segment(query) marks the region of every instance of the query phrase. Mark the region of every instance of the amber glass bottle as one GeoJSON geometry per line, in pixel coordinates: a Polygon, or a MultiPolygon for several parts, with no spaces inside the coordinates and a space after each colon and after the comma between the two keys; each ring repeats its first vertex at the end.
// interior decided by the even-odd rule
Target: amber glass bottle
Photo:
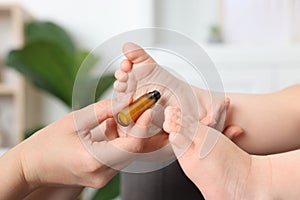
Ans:
{"type": "Polygon", "coordinates": [[[144,112],[148,109],[155,105],[155,104],[159,99],[161,97],[160,93],[156,90],[152,91],[143,95],[136,100],[127,107],[120,111],[117,115],[117,120],[119,124],[123,126],[127,126],[131,123],[136,121],[142,114],[144,112]]]}

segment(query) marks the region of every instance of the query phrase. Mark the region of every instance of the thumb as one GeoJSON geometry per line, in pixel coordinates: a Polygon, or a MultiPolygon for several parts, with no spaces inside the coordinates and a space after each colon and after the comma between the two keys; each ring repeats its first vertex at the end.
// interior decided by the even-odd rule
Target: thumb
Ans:
{"type": "Polygon", "coordinates": [[[148,134],[149,129],[152,119],[153,111],[152,109],[148,109],[140,116],[136,122],[127,127],[120,127],[121,130],[127,134],[137,139],[147,138],[150,137],[149,132],[148,134]]]}
{"type": "Polygon", "coordinates": [[[79,133],[89,131],[94,127],[96,126],[108,118],[112,118],[112,110],[111,101],[109,100],[103,100],[73,112],[73,117],[76,129],[79,133]]]}
{"type": "Polygon", "coordinates": [[[231,125],[227,127],[226,127],[224,131],[223,130],[223,134],[227,136],[228,138],[232,140],[233,139],[239,136],[244,133],[244,130],[240,127],[235,125],[231,125]]]}
{"type": "Polygon", "coordinates": [[[150,124],[152,120],[152,118],[153,110],[151,109],[146,110],[141,116],[140,116],[136,122],[136,125],[140,127],[148,127],[150,124]]]}

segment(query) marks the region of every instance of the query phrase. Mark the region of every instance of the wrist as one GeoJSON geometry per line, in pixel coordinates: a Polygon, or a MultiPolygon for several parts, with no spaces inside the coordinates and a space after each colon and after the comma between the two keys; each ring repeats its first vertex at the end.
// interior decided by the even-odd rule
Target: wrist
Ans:
{"type": "Polygon", "coordinates": [[[38,175],[39,173],[38,171],[41,167],[38,165],[41,161],[37,154],[35,154],[39,151],[36,149],[31,149],[36,145],[33,145],[31,140],[35,138],[33,137],[32,137],[20,143],[19,147],[21,150],[20,157],[20,161],[22,168],[22,172],[24,180],[30,189],[33,190],[41,186],[41,182],[38,175]]]}
{"type": "Polygon", "coordinates": [[[0,199],[20,199],[24,197],[31,192],[33,188],[28,184],[25,178],[22,163],[22,152],[21,145],[18,145],[12,149],[5,154],[0,158],[0,173],[1,181],[0,183],[1,191],[5,191],[0,193],[0,199]]]}

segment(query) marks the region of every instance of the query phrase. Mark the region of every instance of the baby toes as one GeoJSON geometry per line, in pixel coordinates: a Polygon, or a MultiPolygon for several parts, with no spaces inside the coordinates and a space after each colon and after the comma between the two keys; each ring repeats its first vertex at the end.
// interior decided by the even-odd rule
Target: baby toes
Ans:
{"type": "Polygon", "coordinates": [[[114,82],[114,89],[117,91],[122,93],[126,91],[127,87],[127,83],[125,82],[121,82],[117,80],[117,81],[114,82]]]}
{"type": "Polygon", "coordinates": [[[125,72],[121,70],[117,70],[115,73],[115,77],[118,81],[125,82],[128,80],[128,74],[125,72]]]}
{"type": "Polygon", "coordinates": [[[163,125],[163,129],[167,132],[169,133],[174,132],[178,132],[180,129],[180,110],[178,108],[174,107],[167,107],[165,110],[165,121],[163,125]]]}
{"type": "Polygon", "coordinates": [[[125,72],[130,72],[132,69],[132,64],[133,66],[132,62],[127,59],[126,59],[122,61],[121,66],[121,70],[125,72]]]}

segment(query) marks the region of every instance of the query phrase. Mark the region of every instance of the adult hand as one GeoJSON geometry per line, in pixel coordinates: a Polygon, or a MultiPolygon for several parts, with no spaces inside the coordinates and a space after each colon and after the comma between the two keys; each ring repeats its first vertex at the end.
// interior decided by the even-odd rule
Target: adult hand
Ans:
{"type": "MultiPolygon", "coordinates": [[[[24,178],[30,186],[37,187],[50,184],[79,185],[97,188],[101,188],[116,174],[118,170],[130,163],[133,154],[139,152],[143,146],[143,139],[132,137],[118,137],[118,130],[112,114],[111,101],[104,100],[77,111],[71,113],[59,120],[39,131],[20,145],[24,178]],[[96,130],[93,134],[92,128],[105,121],[103,125],[94,129],[96,130]]],[[[144,113],[138,121],[136,126],[140,125],[145,126],[149,121],[147,113],[144,113]]]]}

